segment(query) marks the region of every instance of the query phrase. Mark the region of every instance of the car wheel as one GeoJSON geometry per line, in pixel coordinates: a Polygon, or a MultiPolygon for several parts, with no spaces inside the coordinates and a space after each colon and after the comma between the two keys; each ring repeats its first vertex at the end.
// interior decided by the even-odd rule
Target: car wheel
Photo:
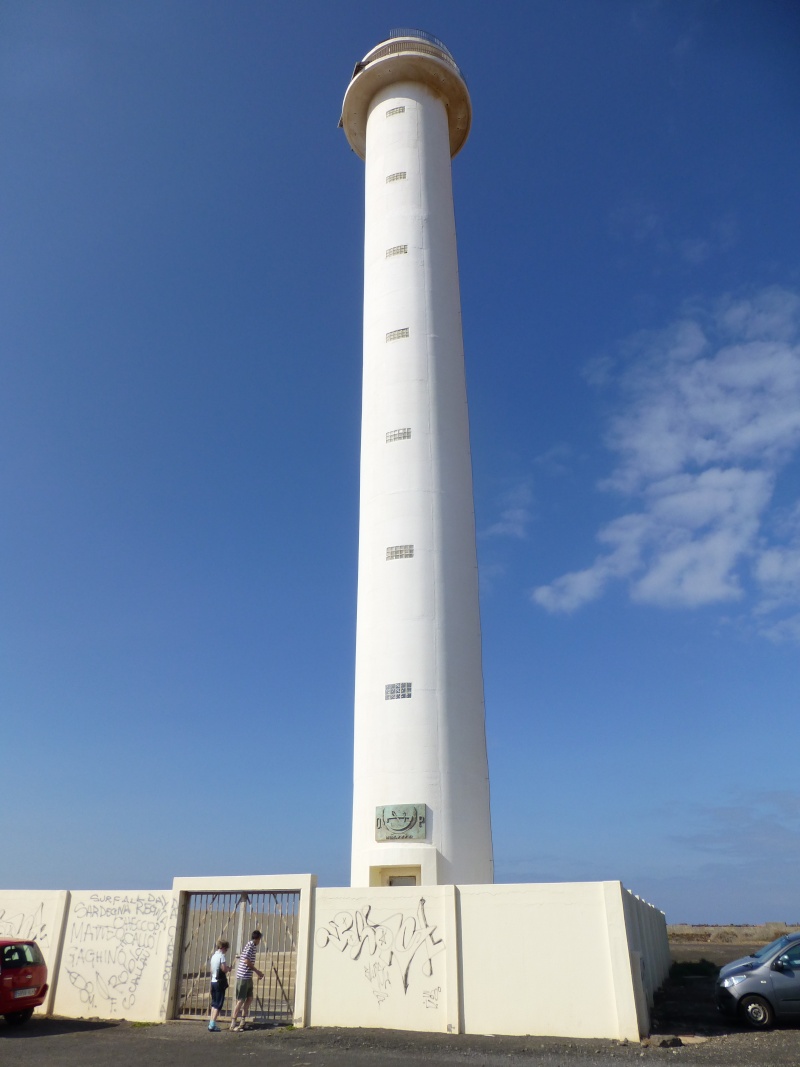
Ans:
{"type": "Polygon", "coordinates": [[[766,1028],[772,1025],[774,1018],[774,1012],[768,1001],[758,996],[747,996],[742,999],[739,1006],[739,1010],[742,1017],[750,1026],[757,1028],[766,1028]]]}
{"type": "Polygon", "coordinates": [[[34,1010],[33,1007],[19,1011],[6,1013],[4,1018],[9,1025],[22,1025],[31,1019],[34,1010]]]}

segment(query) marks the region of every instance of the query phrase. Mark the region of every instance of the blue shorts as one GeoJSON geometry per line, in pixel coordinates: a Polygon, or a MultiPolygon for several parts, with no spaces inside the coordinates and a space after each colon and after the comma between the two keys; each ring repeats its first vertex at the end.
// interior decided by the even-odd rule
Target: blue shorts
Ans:
{"type": "Polygon", "coordinates": [[[221,1010],[223,1006],[227,989],[227,987],[222,987],[216,982],[211,981],[211,1007],[221,1010]]]}

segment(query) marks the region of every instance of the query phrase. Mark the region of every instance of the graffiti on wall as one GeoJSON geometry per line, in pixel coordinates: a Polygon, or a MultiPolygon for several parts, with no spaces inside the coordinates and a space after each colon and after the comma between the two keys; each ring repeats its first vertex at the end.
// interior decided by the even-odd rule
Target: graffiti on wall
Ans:
{"type": "Polygon", "coordinates": [[[44,918],[45,904],[41,900],[38,904],[29,909],[17,911],[0,907],[0,936],[27,939],[35,939],[45,951],[50,947],[50,939],[48,925],[44,918]]]}
{"type": "MultiPolygon", "coordinates": [[[[378,1003],[382,1003],[394,993],[408,994],[415,974],[429,980],[434,974],[434,958],[446,949],[443,940],[436,935],[436,925],[430,925],[425,913],[425,900],[420,898],[415,914],[396,913],[380,920],[373,916],[372,906],[368,904],[352,912],[339,912],[328,922],[317,929],[314,940],[320,948],[334,947],[360,965],[378,1003]]],[[[428,1007],[438,1006],[438,989],[434,992],[420,990],[423,1002],[428,1007]]]]}
{"type": "Polygon", "coordinates": [[[134,1005],[145,974],[149,978],[171,918],[172,895],[155,893],[128,895],[95,893],[73,902],[63,955],[62,965],[84,1008],[108,1016],[130,1010],[134,1005]]]}
{"type": "Polygon", "coordinates": [[[159,1014],[162,1019],[166,1018],[168,1005],[170,981],[172,974],[172,968],[174,957],[178,915],[178,900],[173,898],[167,926],[167,941],[164,966],[162,973],[162,994],[159,1014]]]}
{"type": "Polygon", "coordinates": [[[424,990],[422,994],[425,1008],[430,1009],[438,1009],[439,1005],[439,998],[441,994],[441,987],[438,986],[430,990],[424,990]]]}

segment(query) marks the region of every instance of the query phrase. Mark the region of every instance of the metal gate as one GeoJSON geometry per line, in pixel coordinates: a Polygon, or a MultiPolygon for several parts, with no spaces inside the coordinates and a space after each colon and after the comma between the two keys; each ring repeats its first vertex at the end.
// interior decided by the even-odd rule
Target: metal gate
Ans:
{"type": "Polygon", "coordinates": [[[256,967],[265,973],[263,980],[254,975],[254,990],[249,1020],[265,1025],[292,1023],[294,1017],[297,926],[300,891],[283,892],[187,893],[183,931],[180,982],[178,991],[176,1017],[181,1019],[208,1018],[210,1006],[210,959],[220,938],[229,941],[231,946],[227,957],[234,970],[221,1019],[230,1018],[235,999],[235,957],[250,938],[251,931],[259,929],[263,934],[256,959],[256,967]]]}

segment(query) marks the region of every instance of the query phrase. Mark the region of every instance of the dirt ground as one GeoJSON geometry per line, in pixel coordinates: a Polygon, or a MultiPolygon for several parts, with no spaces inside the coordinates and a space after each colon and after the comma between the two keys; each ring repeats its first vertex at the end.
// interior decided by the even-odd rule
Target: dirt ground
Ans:
{"type": "MultiPolygon", "coordinates": [[[[747,1031],[721,1016],[714,1003],[714,975],[689,975],[671,978],[657,994],[651,1018],[652,1035],[681,1034],[700,1036],[717,1036],[734,1032],[747,1031]]],[[[673,964],[698,964],[704,960],[718,968],[729,962],[750,954],[765,943],[700,943],[693,941],[686,943],[672,940],[670,946],[673,964]]]]}
{"type": "Polygon", "coordinates": [[[690,942],[692,943],[671,942],[670,947],[673,962],[684,963],[691,963],[698,962],[703,959],[707,960],[719,968],[729,962],[750,954],[764,945],[765,941],[731,944],[690,942]]]}

